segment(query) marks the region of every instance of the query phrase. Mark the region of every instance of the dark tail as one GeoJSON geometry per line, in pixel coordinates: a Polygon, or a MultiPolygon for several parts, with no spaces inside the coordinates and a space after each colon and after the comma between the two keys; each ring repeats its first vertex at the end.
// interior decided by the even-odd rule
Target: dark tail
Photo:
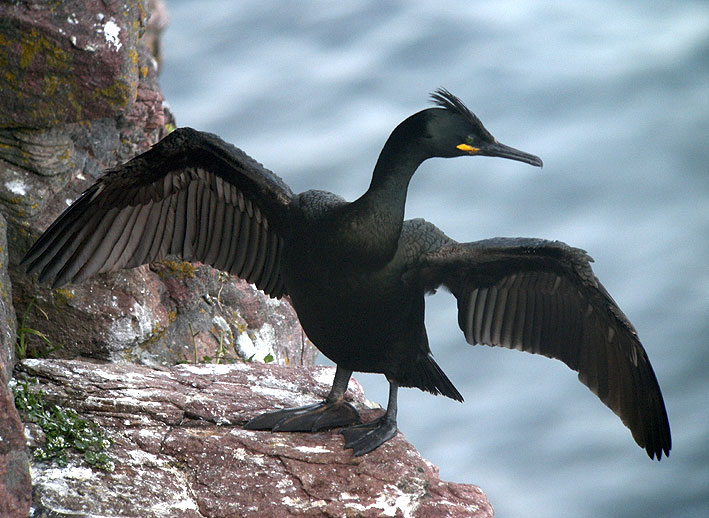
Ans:
{"type": "Polygon", "coordinates": [[[462,402],[463,397],[454,386],[447,376],[437,364],[430,353],[426,357],[417,362],[409,368],[403,380],[400,381],[401,386],[412,387],[416,387],[437,395],[440,394],[455,400],[462,402]]]}

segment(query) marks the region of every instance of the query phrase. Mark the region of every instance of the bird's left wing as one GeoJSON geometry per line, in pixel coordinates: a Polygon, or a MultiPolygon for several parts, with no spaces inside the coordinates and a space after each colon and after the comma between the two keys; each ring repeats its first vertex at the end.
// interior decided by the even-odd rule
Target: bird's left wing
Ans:
{"type": "Polygon", "coordinates": [[[579,373],[579,379],[622,419],[639,445],[645,448],[650,457],[667,455],[671,447],[670,429],[660,388],[646,353],[632,325],[593,273],[590,264],[592,260],[584,251],[558,242],[518,238],[497,238],[470,243],[449,242],[423,255],[418,264],[416,275],[427,291],[443,285],[457,298],[459,325],[469,343],[513,348],[558,359],[579,373]]]}
{"type": "Polygon", "coordinates": [[[52,280],[53,286],[84,280],[93,274],[141,265],[174,255],[185,260],[199,261],[233,273],[255,284],[271,296],[280,297],[285,291],[280,273],[280,257],[289,207],[293,194],[281,179],[240,150],[214,135],[180,127],[143,154],[108,172],[87,190],[53,222],[22,259],[29,273],[39,272],[39,280],[52,280]]]}

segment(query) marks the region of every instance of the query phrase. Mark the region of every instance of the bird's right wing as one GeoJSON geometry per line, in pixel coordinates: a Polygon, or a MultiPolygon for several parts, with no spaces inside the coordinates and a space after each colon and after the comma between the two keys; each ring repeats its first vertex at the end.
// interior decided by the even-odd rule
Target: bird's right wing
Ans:
{"type": "Polygon", "coordinates": [[[87,190],[53,222],[22,259],[29,273],[39,272],[39,281],[50,280],[54,286],[81,281],[94,274],[146,264],[173,255],[186,260],[198,261],[238,275],[274,297],[280,297],[285,291],[280,272],[280,258],[289,207],[293,194],[281,179],[238,149],[214,135],[180,127],[143,154],[108,172],[87,190]]]}
{"type": "Polygon", "coordinates": [[[583,251],[559,242],[519,238],[497,238],[470,243],[447,242],[421,256],[416,275],[428,291],[443,285],[457,298],[459,325],[469,343],[514,348],[558,359],[579,373],[579,379],[616,413],[631,431],[635,440],[651,457],[669,453],[671,445],[669,424],[660,388],[646,353],[632,325],[593,273],[590,264],[591,258],[583,251]]]}

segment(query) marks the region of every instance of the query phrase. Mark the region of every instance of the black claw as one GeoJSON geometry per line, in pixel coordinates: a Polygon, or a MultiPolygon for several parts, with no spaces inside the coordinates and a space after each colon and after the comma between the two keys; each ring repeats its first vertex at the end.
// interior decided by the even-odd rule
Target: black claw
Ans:
{"type": "Polygon", "coordinates": [[[275,411],[262,414],[250,420],[244,425],[244,429],[255,430],[266,430],[290,432],[315,432],[331,428],[361,423],[361,419],[356,409],[349,403],[343,401],[329,402],[325,401],[312,405],[275,411]]]}

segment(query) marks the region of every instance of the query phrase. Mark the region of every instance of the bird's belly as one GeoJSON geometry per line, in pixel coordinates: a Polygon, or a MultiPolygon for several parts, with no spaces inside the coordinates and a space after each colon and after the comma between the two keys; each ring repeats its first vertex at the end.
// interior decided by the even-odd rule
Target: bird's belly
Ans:
{"type": "Polygon", "coordinates": [[[338,365],[351,370],[371,372],[384,372],[391,367],[392,360],[391,356],[393,343],[401,341],[407,331],[408,301],[399,286],[384,279],[375,279],[354,274],[346,275],[341,272],[321,272],[309,279],[301,269],[297,278],[286,278],[286,288],[305,332],[322,353],[338,365]]]}

